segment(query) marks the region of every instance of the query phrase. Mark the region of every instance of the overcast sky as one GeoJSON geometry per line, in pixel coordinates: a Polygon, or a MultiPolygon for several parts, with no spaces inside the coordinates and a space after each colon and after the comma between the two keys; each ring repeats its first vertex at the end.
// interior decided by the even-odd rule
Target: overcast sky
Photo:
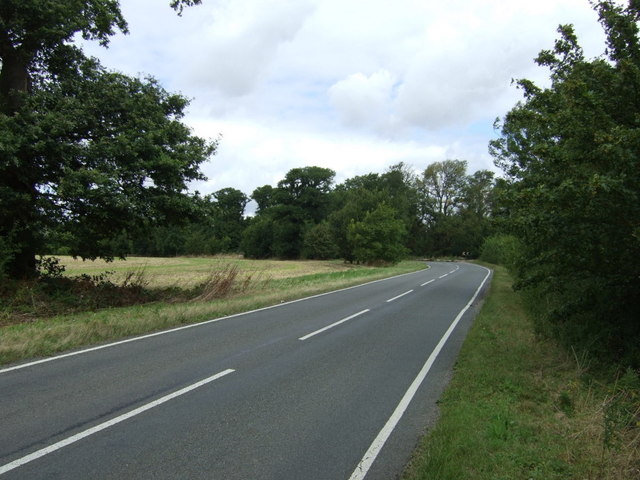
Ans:
{"type": "Polygon", "coordinates": [[[212,139],[222,135],[219,151],[202,169],[210,180],[192,185],[203,194],[234,186],[250,196],[254,188],[267,184],[275,185],[291,168],[315,165],[335,169],[337,183],[359,174],[384,171],[401,160],[421,172],[431,162],[458,158],[469,162],[469,171],[494,168],[486,146],[495,135],[492,122],[503,115],[521,98],[511,79],[528,78],[544,84],[547,72],[532,62],[540,50],[552,48],[558,24],[572,23],[588,58],[601,54],[605,46],[602,31],[587,0],[203,0],[203,5],[186,9],[180,18],[168,6],[169,0],[121,0],[122,11],[129,24],[130,34],[113,37],[108,51],[96,45],[84,46],[87,53],[99,57],[106,67],[132,75],[153,75],[167,89],[192,99],[185,121],[197,135],[212,139]]]}

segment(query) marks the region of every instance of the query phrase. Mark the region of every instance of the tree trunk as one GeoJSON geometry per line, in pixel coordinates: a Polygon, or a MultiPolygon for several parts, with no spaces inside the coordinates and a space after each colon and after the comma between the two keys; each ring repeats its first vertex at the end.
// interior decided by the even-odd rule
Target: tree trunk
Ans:
{"type": "MultiPolygon", "coordinates": [[[[0,234],[7,239],[14,256],[6,265],[6,273],[12,278],[28,278],[37,275],[35,256],[38,248],[37,231],[38,226],[36,205],[37,197],[37,189],[29,174],[31,159],[21,158],[17,163],[15,158],[10,161],[6,160],[0,163],[0,184],[5,192],[2,198],[3,207],[0,211],[0,234]]],[[[13,50],[2,49],[2,66],[0,72],[0,113],[11,117],[21,110],[25,94],[30,93],[30,78],[28,70],[28,62],[13,50]]]]}
{"type": "Polygon", "coordinates": [[[31,85],[28,69],[28,62],[23,59],[19,58],[20,56],[11,52],[12,54],[2,55],[2,67],[0,71],[0,111],[11,117],[20,109],[23,95],[30,92],[31,85]]]}

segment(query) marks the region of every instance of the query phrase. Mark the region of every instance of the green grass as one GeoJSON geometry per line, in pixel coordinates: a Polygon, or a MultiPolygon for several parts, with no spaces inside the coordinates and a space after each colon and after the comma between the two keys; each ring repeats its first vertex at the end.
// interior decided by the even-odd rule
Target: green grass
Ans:
{"type": "Polygon", "coordinates": [[[440,403],[441,416],[436,426],[422,441],[404,475],[403,480],[516,479],[548,480],[561,479],[636,479],[640,478],[640,401],[635,392],[596,382],[587,375],[584,358],[568,354],[552,342],[538,338],[517,294],[511,288],[511,279],[502,266],[495,268],[490,292],[463,345],[452,380],[440,403]]]}
{"type": "MultiPolygon", "coordinates": [[[[150,304],[113,308],[41,318],[32,318],[28,321],[0,327],[0,364],[7,364],[31,358],[47,356],[81,347],[238,313],[387,277],[419,270],[425,268],[425,263],[418,261],[405,261],[393,267],[377,268],[345,265],[341,262],[305,262],[249,261],[238,268],[241,274],[234,278],[235,284],[219,298],[208,301],[155,302],[150,304]],[[256,273],[249,282],[245,282],[249,271],[256,273]]],[[[173,264],[175,277],[191,278],[194,265],[206,263],[206,259],[176,259],[173,264]]],[[[151,285],[163,285],[164,279],[158,281],[148,263],[144,275],[151,285]]],[[[217,268],[229,273],[229,262],[222,261],[217,268]]],[[[211,275],[212,268],[210,260],[204,269],[211,275]]],[[[214,298],[206,292],[201,298],[214,298]]],[[[162,260],[145,259],[147,263],[162,260]]],[[[79,274],[71,269],[71,274],[79,274]]]]}

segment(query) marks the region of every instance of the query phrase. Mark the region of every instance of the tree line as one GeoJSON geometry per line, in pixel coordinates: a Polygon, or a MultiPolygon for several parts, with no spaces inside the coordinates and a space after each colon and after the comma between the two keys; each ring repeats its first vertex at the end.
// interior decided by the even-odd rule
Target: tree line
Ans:
{"type": "MultiPolygon", "coordinates": [[[[595,59],[586,59],[571,25],[561,26],[553,49],[542,51],[535,61],[550,71],[550,87],[542,88],[527,79],[517,81],[525,97],[495,125],[500,135],[489,147],[504,176],[496,179],[491,171],[467,172],[466,161],[444,159],[416,173],[401,163],[383,172],[354,177],[336,185],[333,170],[315,166],[291,169],[278,184],[259,187],[250,196],[230,187],[205,196],[188,193],[188,182],[204,178],[199,166],[216,152],[217,142],[196,137],[181,121],[189,101],[165,90],[154,78],[135,78],[107,70],[73,43],[77,35],[106,44],[115,31],[128,31],[117,0],[58,1],[2,0],[0,10],[0,278],[16,279],[38,275],[38,254],[64,253],[89,259],[136,255],[167,255],[239,252],[254,258],[340,258],[356,263],[392,263],[406,255],[484,255],[509,266],[537,312],[537,326],[567,342],[640,368],[640,108],[640,4],[632,0],[626,6],[609,0],[592,2],[606,36],[606,51],[595,59]],[[256,214],[248,219],[243,213],[250,199],[257,204],[256,214]]],[[[199,4],[199,0],[173,0],[170,5],[178,11],[199,4]]]]}
{"type": "Polygon", "coordinates": [[[540,331],[559,337],[578,353],[609,358],[623,365],[640,368],[640,40],[639,32],[640,3],[630,0],[626,6],[612,1],[592,2],[606,36],[606,50],[596,59],[586,59],[572,25],[562,25],[553,49],[542,51],[535,62],[550,71],[550,87],[542,88],[525,78],[517,83],[525,97],[496,125],[502,134],[490,147],[498,165],[505,171],[505,187],[502,191],[501,204],[505,211],[502,237],[491,244],[492,251],[513,268],[518,287],[527,294],[540,331]]]}
{"type": "MultiPolygon", "coordinates": [[[[315,166],[291,169],[276,186],[266,185],[256,188],[250,196],[234,188],[226,188],[205,196],[196,193],[187,197],[190,201],[190,213],[181,223],[148,225],[141,235],[138,230],[114,232],[107,250],[122,255],[170,256],[183,255],[212,255],[222,253],[241,253],[250,258],[311,259],[328,259],[341,258],[346,261],[369,264],[378,263],[395,263],[407,255],[462,256],[477,257],[484,239],[491,230],[495,179],[492,172],[483,170],[468,175],[466,160],[445,160],[433,163],[418,175],[402,163],[390,167],[386,172],[356,176],[336,185],[334,181],[336,173],[330,169],[315,166]],[[250,201],[256,202],[255,216],[245,216],[245,210],[250,201]]],[[[62,228],[47,230],[43,250],[52,254],[74,254],[73,230],[62,228]]]]}
{"type": "MultiPolygon", "coordinates": [[[[117,0],[43,2],[36,0],[5,0],[0,5],[0,275],[14,279],[38,276],[38,254],[65,253],[85,259],[124,257],[128,255],[192,255],[238,252],[257,258],[338,258],[363,263],[394,262],[407,254],[476,254],[486,229],[489,210],[487,192],[494,180],[489,171],[467,176],[465,162],[451,160],[435,163],[417,177],[401,163],[383,173],[371,173],[334,185],[335,171],[315,166],[292,169],[276,186],[264,185],[249,195],[229,187],[209,195],[191,194],[187,188],[190,181],[205,179],[199,166],[216,152],[217,142],[196,137],[182,121],[188,102],[183,96],[168,92],[152,77],[136,78],[107,70],[74,43],[76,36],[97,41],[106,47],[115,31],[128,32],[117,0]],[[255,217],[245,218],[244,211],[249,199],[258,203],[255,217]]],[[[169,3],[180,14],[183,8],[199,4],[200,0],[174,0],[169,3]]]]}

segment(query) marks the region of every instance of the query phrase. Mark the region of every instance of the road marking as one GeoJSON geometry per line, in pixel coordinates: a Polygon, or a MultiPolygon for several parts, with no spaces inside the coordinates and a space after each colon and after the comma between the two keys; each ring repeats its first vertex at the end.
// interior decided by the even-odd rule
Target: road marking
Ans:
{"type": "Polygon", "coordinates": [[[162,331],[131,338],[102,345],[88,348],[38,360],[12,366],[0,370],[0,374],[33,366],[77,355],[83,354],[124,344],[138,341],[161,335],[168,334],[192,328],[200,327],[208,324],[230,319],[268,310],[282,307],[288,305],[316,298],[363,287],[377,283],[385,282],[397,278],[422,273],[426,268],[425,269],[372,281],[366,283],[306,297],[249,311],[230,315],[201,322],[177,327],[162,331]]]}
{"type": "Polygon", "coordinates": [[[117,417],[72,436],[7,464],[0,466],[0,475],[8,472],[16,468],[61,449],[69,445],[124,421],[191,391],[203,386],[235,371],[232,369],[228,369],[156,400],[117,417]]]}
{"type": "Polygon", "coordinates": [[[479,267],[486,269],[487,273],[480,285],[464,308],[458,314],[448,329],[440,340],[420,371],[417,376],[411,384],[393,413],[372,443],[352,474],[349,480],[363,480],[381,450],[403,415],[414,396],[429,372],[437,357],[455,328],[464,314],[474,302],[492,271],[483,267],[479,267]]]}
{"type": "Polygon", "coordinates": [[[309,334],[299,338],[299,340],[303,341],[325,331],[343,323],[370,311],[370,309],[366,309],[343,319],[325,327],[321,329],[315,331],[309,334]]]}
{"type": "Polygon", "coordinates": [[[435,281],[435,279],[431,279],[433,280],[430,280],[420,285],[421,286],[425,286],[435,281]]]}
{"type": "Polygon", "coordinates": [[[412,289],[397,296],[390,299],[386,300],[387,303],[391,302],[408,294],[414,291],[413,289],[412,289]]]}
{"type": "Polygon", "coordinates": [[[439,279],[443,278],[449,275],[448,273],[440,276],[439,275],[439,279]]]}

